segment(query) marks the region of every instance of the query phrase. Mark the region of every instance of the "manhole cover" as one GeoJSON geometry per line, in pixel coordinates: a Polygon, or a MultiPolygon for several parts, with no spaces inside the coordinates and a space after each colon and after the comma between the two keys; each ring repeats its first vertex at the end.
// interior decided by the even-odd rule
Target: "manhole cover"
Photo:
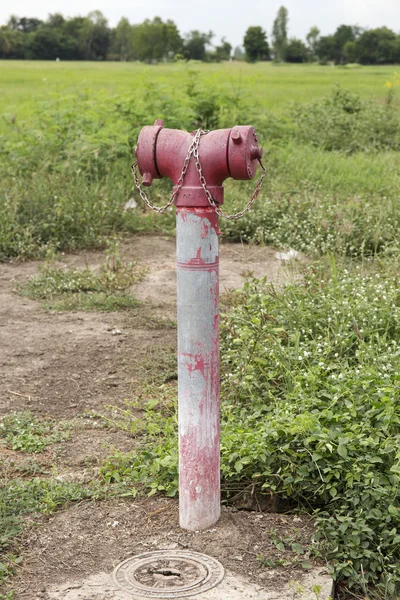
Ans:
{"type": "Polygon", "coordinates": [[[123,590],[131,594],[134,598],[141,599],[151,598],[158,599],[166,599],[183,598],[206,592],[221,582],[224,576],[223,566],[216,559],[196,552],[175,550],[161,550],[141,554],[130,558],[121,563],[114,571],[113,576],[115,583],[123,590]]]}

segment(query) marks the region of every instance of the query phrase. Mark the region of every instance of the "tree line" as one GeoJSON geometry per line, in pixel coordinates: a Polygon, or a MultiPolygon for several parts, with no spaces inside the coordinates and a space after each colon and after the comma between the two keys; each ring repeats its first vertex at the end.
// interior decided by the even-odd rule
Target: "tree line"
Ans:
{"type": "Polygon", "coordinates": [[[400,63],[400,36],[387,27],[364,29],[355,25],[340,25],[333,34],[321,37],[319,27],[313,26],[308,33],[305,41],[288,35],[289,14],[286,8],[281,5],[273,24],[270,44],[265,30],[260,26],[252,26],[247,29],[243,41],[243,49],[240,45],[233,50],[232,45],[224,39],[215,44],[213,31],[205,32],[194,30],[182,36],[173,20],[164,21],[159,17],[132,25],[127,18],[121,18],[116,27],[110,27],[106,18],[100,11],[94,11],[83,17],[64,18],[60,13],[51,14],[46,20],[31,18],[11,16],[7,24],[0,27],[0,59],[67,60],[107,60],[155,62],[181,59],[205,61],[219,61],[233,59],[252,62],[263,60],[300,63],[307,62],[333,63],[388,64],[400,63]]]}
{"type": "Polygon", "coordinates": [[[281,5],[273,24],[270,48],[265,30],[261,26],[248,27],[244,39],[244,46],[247,60],[254,62],[258,60],[268,60],[272,59],[278,62],[289,62],[298,63],[319,61],[322,65],[331,62],[337,64],[356,63],[365,64],[393,64],[400,63],[400,36],[386,26],[373,29],[364,29],[356,25],[340,25],[333,34],[321,37],[318,27],[312,26],[306,37],[306,42],[300,39],[288,36],[288,26],[289,16],[286,8],[281,5]]]}
{"type": "Polygon", "coordinates": [[[159,17],[136,24],[130,24],[127,18],[121,18],[115,29],[110,27],[107,20],[101,11],[92,11],[85,17],[64,18],[60,13],[52,14],[44,21],[34,18],[11,16],[7,24],[0,28],[0,59],[63,60],[113,60],[128,61],[137,60],[151,63],[180,58],[198,60],[227,60],[231,57],[232,46],[223,39],[220,44],[212,44],[214,35],[211,31],[206,33],[195,30],[182,37],[175,23],[171,20],[164,21],[159,17]]]}

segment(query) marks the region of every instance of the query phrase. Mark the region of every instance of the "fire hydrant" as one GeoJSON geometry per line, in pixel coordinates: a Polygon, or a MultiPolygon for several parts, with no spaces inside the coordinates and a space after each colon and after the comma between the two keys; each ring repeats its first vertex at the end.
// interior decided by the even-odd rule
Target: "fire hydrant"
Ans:
{"type": "MultiPolygon", "coordinates": [[[[176,203],[177,271],[178,376],[179,464],[179,505],[180,527],[190,530],[204,530],[215,524],[220,517],[220,427],[219,316],[219,284],[218,215],[224,215],[220,207],[224,197],[223,181],[229,177],[239,180],[253,179],[260,162],[263,173],[247,209],[258,195],[265,172],[261,162],[262,150],[258,145],[255,129],[246,125],[215,131],[190,133],[164,128],[162,121],[156,120],[154,126],[146,126],[140,132],[136,152],[137,162],[144,186],[150,186],[154,179],[169,177],[175,185],[170,202],[162,209],[154,207],[145,194],[134,169],[135,181],[142,198],[157,212],[164,212],[172,203],[176,203]]],[[[232,217],[238,218],[244,211],[232,217]]]]}

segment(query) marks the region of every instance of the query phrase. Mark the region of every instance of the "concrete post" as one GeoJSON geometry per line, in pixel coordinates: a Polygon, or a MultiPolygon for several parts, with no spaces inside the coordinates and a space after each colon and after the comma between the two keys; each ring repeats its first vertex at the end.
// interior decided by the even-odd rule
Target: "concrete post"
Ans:
{"type": "Polygon", "coordinates": [[[179,484],[180,524],[182,528],[190,530],[206,529],[216,523],[220,515],[220,438],[219,395],[219,297],[218,256],[218,217],[213,208],[177,208],[177,298],[178,320],[178,383],[179,427],[179,484]]]}

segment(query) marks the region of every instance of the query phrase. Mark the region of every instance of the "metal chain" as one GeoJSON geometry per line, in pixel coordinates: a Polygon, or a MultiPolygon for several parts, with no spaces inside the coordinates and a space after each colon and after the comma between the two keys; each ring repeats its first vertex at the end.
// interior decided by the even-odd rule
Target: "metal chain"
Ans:
{"type": "Polygon", "coordinates": [[[262,186],[263,180],[266,174],[266,170],[260,158],[257,158],[262,169],[262,173],[251,198],[244,208],[244,209],[232,215],[229,215],[220,208],[213,198],[207,187],[207,183],[203,174],[199,154],[199,150],[200,136],[196,141],[193,151],[196,163],[196,167],[202,187],[210,205],[215,209],[216,213],[220,216],[230,220],[237,220],[243,216],[252,206],[258,196],[262,186]]]}
{"type": "Polygon", "coordinates": [[[149,208],[155,212],[161,214],[165,213],[170,206],[174,203],[182,187],[184,180],[194,149],[197,138],[208,133],[208,131],[204,131],[200,129],[196,131],[196,135],[193,139],[183,164],[182,171],[174,191],[171,195],[170,199],[166,205],[162,207],[155,206],[150,200],[143,189],[137,173],[137,166],[138,162],[137,160],[130,166],[136,187],[142,199],[149,208]]]}
{"type": "Polygon", "coordinates": [[[195,158],[195,163],[201,185],[207,198],[209,203],[215,210],[218,215],[231,220],[237,220],[249,210],[258,196],[261,189],[263,180],[266,174],[266,170],[260,158],[258,160],[262,169],[262,173],[250,200],[242,210],[235,214],[229,215],[220,209],[218,205],[213,198],[207,187],[207,183],[203,174],[202,167],[200,162],[199,151],[200,140],[202,135],[206,135],[209,131],[198,129],[188,150],[185,160],[183,164],[182,171],[174,190],[167,204],[162,207],[155,206],[150,200],[142,188],[137,172],[137,160],[131,165],[131,169],[135,183],[141,198],[150,209],[160,214],[165,213],[170,206],[174,203],[182,187],[184,180],[190,161],[192,154],[195,158]]]}
{"type": "Polygon", "coordinates": [[[172,205],[175,199],[175,195],[173,193],[169,201],[166,205],[162,207],[158,207],[153,204],[148,197],[144,191],[139,180],[137,172],[137,160],[131,165],[131,169],[135,184],[140,196],[147,206],[152,210],[157,213],[162,214],[172,205]]]}

